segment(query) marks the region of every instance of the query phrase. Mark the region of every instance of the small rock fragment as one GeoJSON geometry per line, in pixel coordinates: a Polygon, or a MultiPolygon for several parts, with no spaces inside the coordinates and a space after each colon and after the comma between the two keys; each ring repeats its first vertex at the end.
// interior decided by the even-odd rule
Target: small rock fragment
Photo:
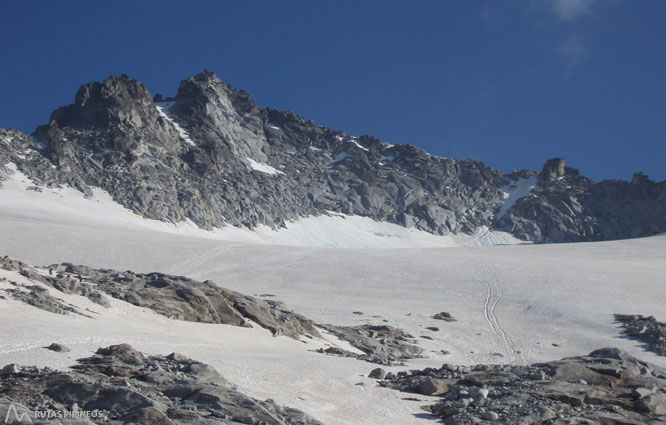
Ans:
{"type": "Polygon", "coordinates": [[[64,352],[68,352],[71,350],[70,349],[60,344],[56,343],[52,343],[47,347],[46,348],[51,351],[63,353],[64,352]]]}

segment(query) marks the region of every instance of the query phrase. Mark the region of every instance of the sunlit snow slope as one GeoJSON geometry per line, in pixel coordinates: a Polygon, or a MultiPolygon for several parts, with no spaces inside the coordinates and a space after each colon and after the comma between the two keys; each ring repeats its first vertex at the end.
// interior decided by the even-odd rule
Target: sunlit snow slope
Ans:
{"type": "MultiPolygon", "coordinates": [[[[653,315],[666,321],[666,235],[624,241],[547,245],[458,246],[475,239],[464,241],[384,227],[374,228],[357,217],[330,217],[310,225],[307,219],[282,232],[228,230],[213,233],[141,220],[114,204],[100,191],[94,200],[86,200],[73,190],[24,190],[30,183],[16,173],[0,192],[0,254],[41,266],[62,261],[141,272],[159,271],[216,281],[219,285],[249,294],[271,294],[296,311],[320,322],[337,324],[384,323],[404,329],[415,335],[428,358],[410,361],[407,368],[456,363],[527,363],[583,354],[607,345],[621,348],[640,358],[666,367],[666,359],[644,351],[638,343],[621,337],[612,313],[653,315]],[[447,323],[430,318],[441,310],[452,313],[458,321],[447,323]],[[440,331],[426,330],[435,325],[440,331]]],[[[400,400],[405,395],[376,387],[374,382],[361,376],[376,366],[355,360],[336,358],[309,351],[317,344],[270,337],[258,329],[176,322],[117,301],[109,311],[70,296],[67,300],[100,311],[97,319],[53,315],[11,300],[0,300],[0,363],[42,364],[63,367],[100,346],[125,341],[146,352],[167,353],[175,350],[210,364],[251,396],[276,399],[279,403],[299,408],[328,424],[422,424],[431,422],[416,415],[420,403],[400,400]],[[57,340],[74,349],[66,355],[48,352],[41,347],[57,340]]]]}

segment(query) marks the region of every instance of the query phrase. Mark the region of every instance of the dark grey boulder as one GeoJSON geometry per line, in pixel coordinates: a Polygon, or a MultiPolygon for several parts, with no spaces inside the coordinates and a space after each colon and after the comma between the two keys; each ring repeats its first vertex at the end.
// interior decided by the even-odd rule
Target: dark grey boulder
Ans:
{"type": "Polygon", "coordinates": [[[456,320],[450,313],[446,312],[441,312],[432,316],[433,319],[441,320],[449,322],[457,321],[456,320]]]}
{"type": "Polygon", "coordinates": [[[642,398],[638,401],[636,405],[638,411],[651,415],[658,416],[666,416],[666,393],[659,393],[657,394],[651,394],[646,396],[642,398]]]}
{"type": "Polygon", "coordinates": [[[369,378],[376,379],[382,379],[386,376],[386,372],[384,369],[380,368],[374,368],[368,375],[369,378]]]}
{"type": "Polygon", "coordinates": [[[46,348],[51,351],[63,353],[64,352],[68,352],[71,350],[63,345],[57,343],[53,343],[46,347],[46,348]]]}

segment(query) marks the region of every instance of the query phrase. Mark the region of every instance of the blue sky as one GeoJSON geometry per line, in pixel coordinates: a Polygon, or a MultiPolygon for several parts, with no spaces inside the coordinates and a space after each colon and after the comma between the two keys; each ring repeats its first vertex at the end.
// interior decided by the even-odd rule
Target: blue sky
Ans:
{"type": "Polygon", "coordinates": [[[478,159],[499,170],[539,169],[549,157],[566,156],[568,164],[596,180],[611,178],[630,179],[633,172],[642,170],[658,181],[666,177],[666,0],[595,0],[325,1],[163,1],[0,1],[0,126],[31,132],[58,106],[71,103],[80,84],[123,72],[145,83],[151,92],[174,95],[180,81],[209,67],[223,80],[250,92],[258,105],[290,110],[323,125],[352,134],[370,134],[390,143],[411,143],[439,156],[478,159]]]}

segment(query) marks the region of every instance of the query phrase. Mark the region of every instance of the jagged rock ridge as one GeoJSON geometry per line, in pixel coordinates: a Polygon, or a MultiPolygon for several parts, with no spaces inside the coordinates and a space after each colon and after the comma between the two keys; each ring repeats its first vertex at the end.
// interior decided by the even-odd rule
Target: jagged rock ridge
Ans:
{"type": "Polygon", "coordinates": [[[292,113],[257,106],[246,91],[235,89],[207,70],[182,82],[174,98],[151,97],[145,86],[125,75],[83,85],[76,94],[75,103],[55,110],[48,124],[38,127],[31,138],[13,130],[0,130],[0,164],[13,163],[39,185],[70,185],[89,195],[93,186],[108,191],[117,202],[144,217],[175,222],[189,219],[204,229],[229,225],[253,227],[262,224],[278,228],[290,220],[332,211],[365,216],[438,234],[473,233],[483,226],[512,233],[525,241],[552,242],[612,239],[650,235],[666,230],[666,182],[657,183],[638,173],[631,183],[618,181],[593,182],[567,166],[561,158],[549,161],[541,173],[525,170],[506,174],[476,161],[438,158],[410,145],[389,145],[369,136],[355,137],[323,127],[292,113]],[[501,215],[497,215],[511,186],[538,175],[535,187],[501,215]]]}

